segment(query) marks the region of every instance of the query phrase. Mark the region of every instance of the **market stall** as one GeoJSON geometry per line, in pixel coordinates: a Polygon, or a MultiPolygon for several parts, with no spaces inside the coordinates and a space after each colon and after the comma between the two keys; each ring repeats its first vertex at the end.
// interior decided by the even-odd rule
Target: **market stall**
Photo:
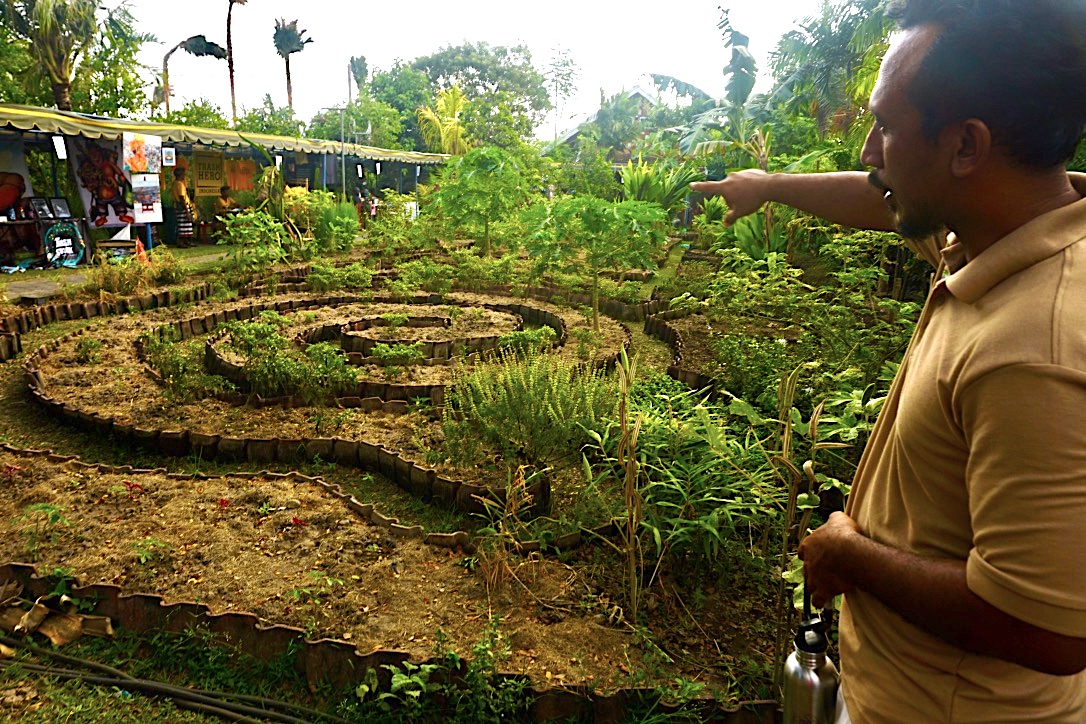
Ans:
{"type": "Polygon", "coordinates": [[[447,155],[401,151],[348,143],[116,119],[38,107],[0,104],[0,217],[5,218],[0,227],[0,263],[5,255],[5,245],[33,247],[44,256],[48,222],[66,220],[89,244],[110,232],[90,233],[94,230],[130,226],[141,230],[150,246],[154,237],[163,238],[163,230],[153,231],[170,216],[176,179],[183,175],[194,205],[211,208],[223,185],[239,191],[252,188],[252,180],[265,160],[261,148],[282,168],[288,184],[348,190],[355,186],[354,175],[381,169],[381,164],[403,166],[396,176],[419,176],[420,168],[445,162],[447,155]],[[54,148],[52,199],[33,190],[24,158],[26,145],[54,148]],[[56,183],[57,161],[70,163],[78,188],[79,199],[61,197],[56,183]],[[68,213],[67,220],[55,212],[56,201],[63,202],[68,213]]]}

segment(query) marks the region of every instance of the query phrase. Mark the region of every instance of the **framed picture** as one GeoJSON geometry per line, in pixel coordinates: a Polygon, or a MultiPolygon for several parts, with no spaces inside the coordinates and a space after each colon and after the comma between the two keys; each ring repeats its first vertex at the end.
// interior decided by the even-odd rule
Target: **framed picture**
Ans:
{"type": "Polygon", "coordinates": [[[62,198],[52,198],[50,202],[55,218],[62,219],[71,218],[72,215],[66,199],[62,198]]]}
{"type": "Polygon", "coordinates": [[[47,199],[42,197],[32,197],[29,201],[35,217],[39,219],[49,219],[53,218],[52,210],[47,199]]]}
{"type": "Polygon", "coordinates": [[[176,165],[176,149],[173,147],[162,147],[162,165],[166,167],[171,167],[176,165]]]}

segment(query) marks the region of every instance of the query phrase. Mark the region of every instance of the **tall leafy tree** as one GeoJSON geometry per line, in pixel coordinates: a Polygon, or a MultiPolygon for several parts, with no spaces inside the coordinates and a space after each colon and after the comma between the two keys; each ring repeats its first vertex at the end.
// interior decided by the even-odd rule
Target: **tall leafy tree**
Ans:
{"type": "Polygon", "coordinates": [[[307,127],[306,131],[307,137],[337,141],[342,140],[387,148],[398,148],[402,129],[398,111],[386,104],[367,96],[360,96],[346,106],[342,127],[338,112],[321,112],[314,116],[307,127]]]}
{"type": "Polygon", "coordinates": [[[245,112],[234,125],[237,130],[243,132],[253,132],[292,137],[301,137],[302,122],[295,117],[293,109],[286,107],[275,107],[270,94],[266,94],[261,105],[245,112]]]}
{"type": "MultiPolygon", "coordinates": [[[[416,59],[411,66],[426,73],[432,85],[438,88],[446,88],[454,84],[459,86],[467,100],[483,108],[505,107],[512,121],[513,132],[522,137],[529,137],[551,107],[546,78],[532,64],[531,54],[527,47],[522,45],[511,47],[491,46],[484,42],[445,47],[434,54],[416,59]]],[[[483,129],[483,136],[498,135],[492,129],[483,129]]]]}
{"type": "Polygon", "coordinates": [[[803,19],[799,28],[782,36],[770,59],[777,84],[773,96],[791,109],[807,111],[816,121],[820,136],[824,137],[832,131],[847,132],[858,116],[873,83],[874,70],[885,47],[885,39],[891,27],[881,10],[881,0],[823,0],[819,15],[803,19]]]}
{"type": "Polygon", "coordinates": [[[222,110],[204,97],[198,100],[189,102],[178,108],[173,109],[167,113],[153,116],[153,120],[178,125],[217,129],[228,129],[229,123],[222,110]]]}
{"type": "Polygon", "coordinates": [[[641,120],[641,102],[624,91],[607,98],[601,88],[600,107],[591,123],[596,129],[598,141],[601,147],[607,150],[607,155],[611,161],[626,161],[629,157],[629,147],[643,128],[641,120]]]}
{"type": "Polygon", "coordinates": [[[75,68],[97,37],[97,0],[5,0],[1,6],[3,23],[16,37],[27,41],[29,54],[49,78],[57,107],[62,110],[72,110],[71,85],[75,68]]]}
{"type": "Polygon", "coordinates": [[[580,70],[573,60],[568,49],[556,49],[547,65],[544,73],[551,98],[551,102],[555,111],[554,122],[554,139],[557,140],[559,119],[564,102],[570,98],[577,90],[576,80],[580,70]]]}
{"type": "Polygon", "coordinates": [[[499,147],[483,146],[472,150],[449,163],[446,176],[436,199],[442,210],[455,223],[474,232],[481,243],[482,255],[490,256],[492,244],[492,228],[495,222],[505,217],[524,204],[528,194],[528,183],[520,165],[514,156],[499,147]]]}
{"type": "Polygon", "coordinates": [[[437,95],[434,108],[423,107],[418,109],[417,114],[421,134],[430,150],[456,155],[464,154],[470,149],[470,144],[462,120],[468,102],[458,85],[454,84],[437,95]]]}
{"type": "MultiPolygon", "coordinates": [[[[36,72],[37,65],[29,50],[28,43],[25,39],[17,37],[6,23],[0,23],[0,102],[29,105],[47,105],[52,102],[52,91],[42,73],[36,72]]],[[[4,7],[0,5],[0,13],[4,7]]]]}
{"type": "Polygon", "coordinates": [[[71,98],[74,109],[117,117],[146,117],[150,106],[145,87],[146,78],[152,70],[138,61],[142,44],[156,40],[153,35],[139,32],[136,28],[136,21],[124,4],[108,11],[100,20],[96,39],[75,71],[72,81],[71,98]]]}
{"type": "Polygon", "coordinates": [[[285,61],[285,67],[287,91],[288,107],[293,109],[292,94],[292,85],[290,67],[290,55],[303,51],[306,44],[313,42],[311,38],[304,38],[305,30],[298,30],[298,19],[289,23],[281,19],[276,21],[273,37],[274,44],[277,52],[285,61]]]}
{"type": "Polygon", "coordinates": [[[681,128],[679,147],[681,152],[688,153],[695,151],[699,145],[720,137],[722,128],[725,136],[733,138],[744,138],[748,135],[750,118],[752,111],[750,100],[757,73],[757,65],[749,50],[749,37],[735,29],[731,24],[728,9],[721,9],[721,17],[717,25],[730,55],[728,64],[722,69],[726,78],[725,95],[715,106],[695,115],[690,122],[681,128]]]}
{"type": "Polygon", "coordinates": [[[208,41],[204,35],[194,35],[182,41],[169,50],[163,58],[162,88],[162,97],[164,102],[166,115],[170,113],[169,99],[172,92],[169,82],[169,59],[178,50],[183,50],[196,57],[211,57],[224,60],[227,56],[226,50],[212,41],[208,41]]]}
{"type": "Polygon", "coordinates": [[[349,68],[351,76],[357,87],[359,96],[363,95],[366,85],[369,71],[367,61],[364,55],[356,57],[351,57],[349,64],[349,68]]]}
{"type": "Polygon", "coordinates": [[[369,92],[373,99],[396,109],[400,116],[401,128],[398,147],[410,149],[422,150],[424,145],[419,128],[416,113],[417,109],[431,104],[434,97],[429,80],[425,73],[397,60],[388,71],[376,71],[372,74],[369,84],[369,92]]]}
{"type": "Polygon", "coordinates": [[[231,104],[232,120],[235,125],[238,123],[237,114],[235,87],[234,62],[232,39],[232,13],[235,4],[245,5],[248,0],[228,0],[228,8],[226,32],[227,42],[227,58],[231,98],[231,104]]]}

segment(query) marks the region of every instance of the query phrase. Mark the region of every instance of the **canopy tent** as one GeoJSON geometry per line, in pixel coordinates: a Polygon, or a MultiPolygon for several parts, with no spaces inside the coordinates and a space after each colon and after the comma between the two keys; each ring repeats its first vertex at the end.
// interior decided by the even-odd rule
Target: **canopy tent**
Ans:
{"type": "Polygon", "coordinates": [[[441,154],[394,150],[329,140],[293,138],[256,133],[240,133],[236,131],[202,128],[161,123],[121,120],[61,110],[0,103],[0,128],[7,127],[21,130],[93,138],[119,139],[125,131],[161,137],[165,142],[197,144],[211,146],[248,147],[246,139],[270,151],[293,151],[316,154],[343,155],[366,160],[422,165],[443,164],[450,156],[441,154]]]}

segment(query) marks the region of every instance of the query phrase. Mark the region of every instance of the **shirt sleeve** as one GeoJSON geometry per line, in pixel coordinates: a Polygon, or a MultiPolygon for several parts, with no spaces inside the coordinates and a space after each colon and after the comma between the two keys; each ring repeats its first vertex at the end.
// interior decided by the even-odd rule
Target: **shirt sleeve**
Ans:
{"type": "Polygon", "coordinates": [[[971,452],[966,472],[973,532],[973,547],[967,561],[967,584],[973,592],[997,608],[1025,622],[1064,635],[1086,638],[1086,372],[1049,364],[1017,364],[989,372],[961,393],[962,426],[971,452]]]}

